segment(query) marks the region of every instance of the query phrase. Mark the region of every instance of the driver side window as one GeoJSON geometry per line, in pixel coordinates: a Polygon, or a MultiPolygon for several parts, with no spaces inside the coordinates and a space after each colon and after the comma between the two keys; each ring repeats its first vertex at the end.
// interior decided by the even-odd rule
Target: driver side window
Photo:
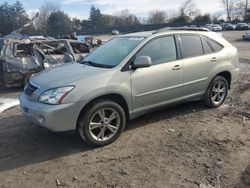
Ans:
{"type": "Polygon", "coordinates": [[[165,63],[176,60],[177,59],[177,55],[175,41],[173,36],[166,36],[168,37],[163,37],[155,39],[146,44],[137,54],[136,57],[143,56],[148,56],[151,58],[152,64],[153,65],[155,65],[165,63]]]}

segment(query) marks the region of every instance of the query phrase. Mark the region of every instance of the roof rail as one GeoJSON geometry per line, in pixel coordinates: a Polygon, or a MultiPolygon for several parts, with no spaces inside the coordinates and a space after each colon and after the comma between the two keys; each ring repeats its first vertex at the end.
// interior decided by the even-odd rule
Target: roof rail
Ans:
{"type": "Polygon", "coordinates": [[[163,28],[156,31],[155,33],[163,32],[166,31],[175,30],[190,31],[202,31],[207,32],[212,31],[206,28],[198,27],[165,27],[167,28],[163,28]]]}

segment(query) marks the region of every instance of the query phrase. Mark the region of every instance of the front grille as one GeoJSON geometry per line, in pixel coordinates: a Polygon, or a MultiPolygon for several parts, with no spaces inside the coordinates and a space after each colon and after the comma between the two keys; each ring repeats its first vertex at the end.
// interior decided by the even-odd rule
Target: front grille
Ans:
{"type": "Polygon", "coordinates": [[[28,82],[25,88],[25,91],[24,91],[26,95],[30,96],[39,88],[33,85],[29,82],[28,82]]]}

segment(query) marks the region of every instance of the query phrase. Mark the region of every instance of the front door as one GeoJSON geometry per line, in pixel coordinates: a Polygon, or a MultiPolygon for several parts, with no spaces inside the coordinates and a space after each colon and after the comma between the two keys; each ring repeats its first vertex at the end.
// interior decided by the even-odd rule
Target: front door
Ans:
{"type": "Polygon", "coordinates": [[[131,70],[132,90],[132,96],[133,108],[134,112],[138,112],[142,111],[163,105],[169,103],[176,101],[179,97],[182,90],[183,76],[182,61],[177,60],[177,54],[175,40],[173,36],[166,36],[161,38],[153,39],[148,43],[137,53],[136,57],[143,56],[149,56],[152,62],[152,66],[147,68],[139,68],[135,70],[131,70]]]}

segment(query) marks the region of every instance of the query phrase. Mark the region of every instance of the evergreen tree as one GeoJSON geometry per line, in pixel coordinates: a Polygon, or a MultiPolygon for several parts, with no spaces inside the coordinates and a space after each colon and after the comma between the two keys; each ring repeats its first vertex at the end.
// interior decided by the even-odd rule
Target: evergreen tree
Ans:
{"type": "Polygon", "coordinates": [[[72,32],[73,32],[73,25],[71,20],[69,16],[62,11],[52,12],[48,19],[48,28],[49,34],[56,35],[64,34],[68,34],[72,32]]]}
{"type": "Polygon", "coordinates": [[[3,35],[9,34],[13,29],[14,28],[13,17],[12,19],[13,10],[10,5],[7,2],[3,4],[0,7],[0,25],[1,25],[0,29],[0,33],[3,35]]]}
{"type": "Polygon", "coordinates": [[[1,25],[0,29],[0,33],[4,35],[6,35],[17,29],[21,28],[30,21],[27,14],[23,7],[22,3],[18,1],[17,1],[12,5],[8,4],[7,2],[0,5],[0,25],[1,25]]]}
{"type": "Polygon", "coordinates": [[[103,15],[101,13],[100,9],[96,8],[92,5],[91,10],[90,8],[90,13],[89,20],[91,24],[92,27],[94,28],[98,28],[103,26],[103,15]]]}
{"type": "Polygon", "coordinates": [[[12,7],[14,11],[14,13],[13,17],[15,24],[15,28],[17,29],[22,27],[29,22],[29,18],[28,15],[25,10],[21,2],[20,1],[16,1],[13,5],[12,7]]]}

